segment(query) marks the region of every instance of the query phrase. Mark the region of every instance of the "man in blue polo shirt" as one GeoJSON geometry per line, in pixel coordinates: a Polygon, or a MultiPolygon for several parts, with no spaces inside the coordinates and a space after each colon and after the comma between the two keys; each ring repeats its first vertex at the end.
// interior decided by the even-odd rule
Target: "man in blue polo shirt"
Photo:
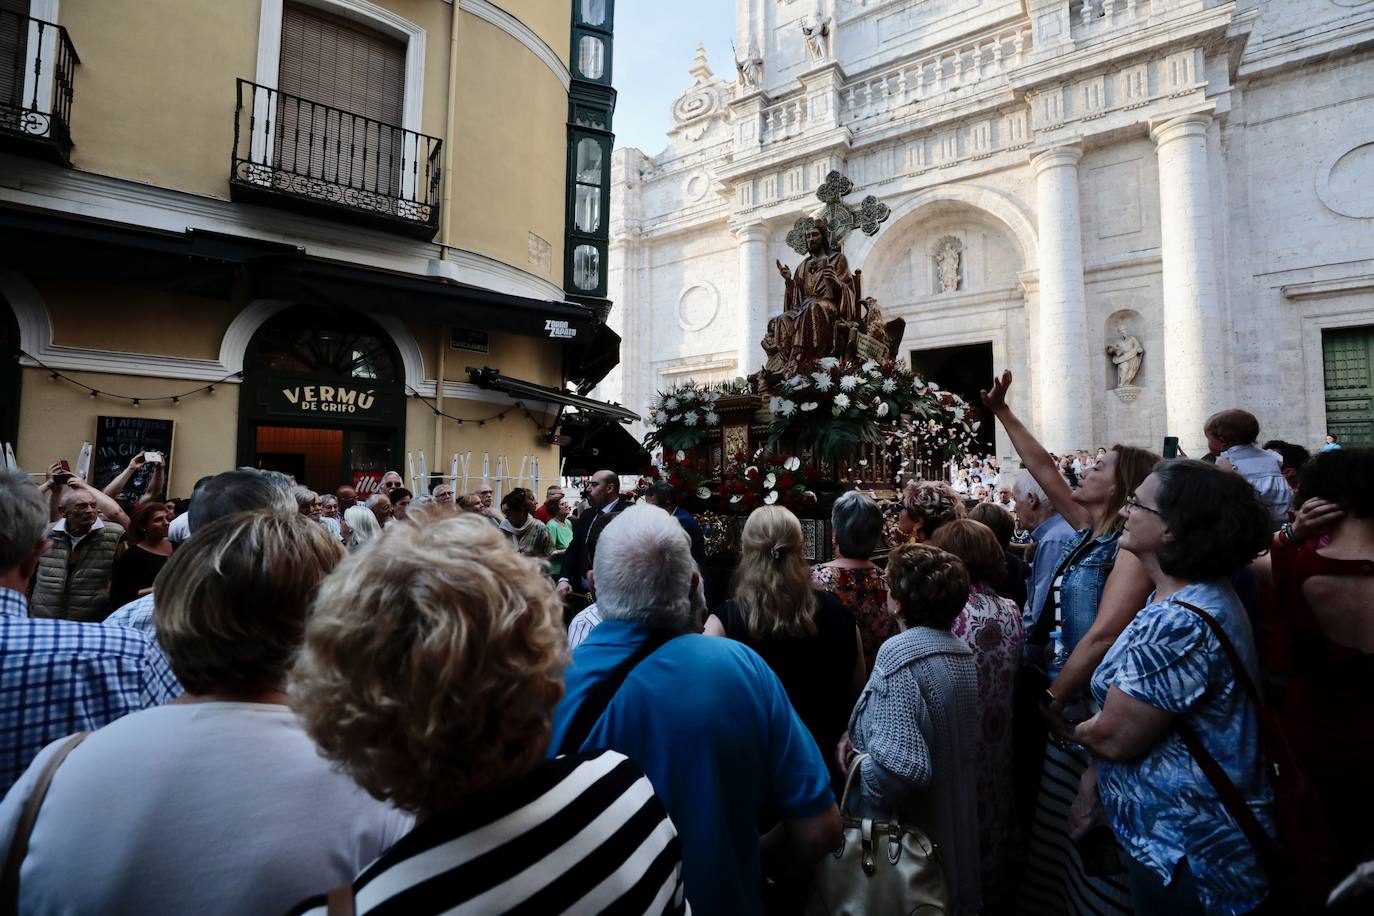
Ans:
{"type": "Polygon", "coordinates": [[[602,532],[594,562],[597,603],[604,620],[577,648],[566,676],[566,694],[555,711],[550,755],[606,747],[627,755],[645,771],[678,830],[688,899],[695,914],[761,914],[763,876],[787,881],[806,874],[820,857],[840,845],[841,826],[822,755],[790,704],[779,680],[758,655],[738,642],[703,636],[690,598],[697,575],[690,554],[690,540],[676,520],[662,509],[640,504],[626,510],[602,532]],[[761,839],[756,829],[761,818],[777,819],[779,824],[761,839]]]}

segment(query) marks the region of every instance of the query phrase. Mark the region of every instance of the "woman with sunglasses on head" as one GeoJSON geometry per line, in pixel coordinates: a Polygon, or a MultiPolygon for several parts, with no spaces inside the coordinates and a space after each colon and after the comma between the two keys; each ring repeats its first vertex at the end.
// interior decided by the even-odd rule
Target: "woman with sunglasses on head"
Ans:
{"type": "MultiPolygon", "coordinates": [[[[1147,570],[1133,555],[1119,553],[1122,505],[1160,459],[1158,455],[1142,449],[1117,444],[1090,468],[1085,468],[1075,490],[1062,477],[1053,457],[1017,417],[1005,399],[1013,377],[1008,370],[980,395],[984,405],[1003,426],[1025,468],[1045,492],[1054,509],[1078,532],[1065,548],[1039,619],[1027,623],[1025,662],[1019,692],[1041,690],[1043,707],[1055,712],[1078,703],[1107,650],[1144,605],[1152,587],[1147,570]],[[1056,630],[1062,635],[1052,653],[1050,635],[1056,630]]],[[[1044,747],[1043,767],[1020,902],[1026,913],[1130,913],[1129,893],[1124,884],[1095,868],[1090,876],[1077,850],[1066,840],[1063,824],[1077,787],[1090,762],[1086,754],[1054,746],[1019,747],[1015,766],[1040,768],[1036,751],[1044,747]]]]}
{"type": "Polygon", "coordinates": [[[1115,642],[1092,677],[1092,693],[1102,710],[1076,727],[1060,719],[1053,728],[1061,737],[1085,746],[1098,758],[1098,790],[1112,828],[1128,855],[1127,871],[1137,916],[1252,912],[1264,902],[1269,886],[1255,849],[1202,768],[1206,755],[1215,760],[1268,835],[1273,839],[1272,796],[1262,769],[1257,712],[1245,682],[1258,683],[1257,655],[1247,612],[1227,579],[1268,547],[1268,515],[1246,479],[1195,460],[1162,461],[1121,508],[1124,530],[1119,543],[1147,569],[1156,591],[1115,642]],[[1245,670],[1234,669],[1232,650],[1245,670]]]}

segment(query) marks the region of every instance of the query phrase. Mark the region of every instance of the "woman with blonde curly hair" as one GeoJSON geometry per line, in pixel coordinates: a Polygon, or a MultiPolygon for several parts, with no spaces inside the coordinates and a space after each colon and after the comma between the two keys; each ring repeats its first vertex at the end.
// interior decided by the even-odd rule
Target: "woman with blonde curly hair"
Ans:
{"type": "MultiPolygon", "coordinates": [[[[522,904],[532,912],[601,911],[680,913],[685,910],[677,834],[643,773],[623,755],[606,750],[546,759],[553,709],[562,695],[566,654],[560,600],[537,560],[519,556],[497,529],[479,515],[430,515],[423,524],[393,526],[373,546],[350,557],[322,587],[293,676],[291,699],[323,754],[371,795],[415,814],[420,825],[348,885],[329,894],[354,901],[355,912],[505,912],[522,904]]],[[[325,913],[324,897],[302,903],[297,912],[325,913]]]]}
{"type": "Polygon", "coordinates": [[[979,847],[977,791],[977,745],[980,726],[976,670],[971,649],[949,629],[964,608],[970,592],[969,575],[960,559],[931,545],[899,546],[888,558],[887,573],[893,612],[901,618],[902,632],[883,643],[869,679],[854,708],[847,733],[838,747],[837,762],[847,770],[855,753],[866,753],[848,810],[857,816],[884,821],[895,818],[925,830],[940,849],[953,915],[979,912],[979,847]]]}
{"type": "Polygon", "coordinates": [[[898,527],[909,539],[909,543],[925,543],[941,525],[953,519],[965,517],[966,512],[961,496],[947,483],[935,481],[922,481],[912,480],[907,483],[901,494],[898,527]]]}
{"type": "MultiPolygon", "coordinates": [[[[866,677],[860,639],[852,610],[831,593],[815,589],[803,554],[804,544],[801,523],[789,509],[775,506],[754,509],[743,528],[733,597],[706,620],[706,635],[726,636],[750,647],[764,659],[779,678],[793,706],[825,757],[843,733],[854,701],[866,677]]],[[[832,782],[838,783],[839,774],[832,768],[832,782]]]]}

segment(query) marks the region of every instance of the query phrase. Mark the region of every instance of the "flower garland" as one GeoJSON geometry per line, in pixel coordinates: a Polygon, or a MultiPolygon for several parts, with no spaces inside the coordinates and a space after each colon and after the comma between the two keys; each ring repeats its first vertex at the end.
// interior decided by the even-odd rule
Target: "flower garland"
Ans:
{"type": "Polygon", "coordinates": [[[816,503],[817,495],[807,487],[819,478],[814,466],[803,468],[799,458],[757,453],[751,462],[747,454],[739,452],[732,456],[734,466],[723,473],[719,484],[711,495],[714,508],[738,513],[767,505],[780,505],[796,511],[816,503]]]}
{"type": "Polygon", "coordinates": [[[649,424],[651,428],[644,441],[647,448],[663,448],[666,453],[693,448],[705,439],[708,429],[719,425],[721,419],[715,408],[716,401],[726,392],[722,386],[699,385],[689,380],[657,393],[649,406],[649,424]]]}
{"type": "Polygon", "coordinates": [[[706,486],[707,476],[704,472],[704,461],[700,467],[684,451],[680,450],[674,453],[665,453],[662,467],[652,465],[642,473],[636,491],[642,495],[654,482],[665,480],[678,490],[678,504],[684,504],[691,500],[708,500],[712,495],[711,490],[706,486]]]}
{"type": "Polygon", "coordinates": [[[800,450],[810,451],[821,459],[844,458],[860,444],[892,443],[891,430],[910,425],[909,440],[917,427],[930,432],[917,438],[923,454],[945,458],[961,457],[972,440],[973,428],[967,420],[967,404],[951,392],[941,391],[936,383],[927,383],[898,362],[856,361],[827,357],[804,363],[794,376],[783,381],[769,400],[770,443],[792,436],[800,450]]]}

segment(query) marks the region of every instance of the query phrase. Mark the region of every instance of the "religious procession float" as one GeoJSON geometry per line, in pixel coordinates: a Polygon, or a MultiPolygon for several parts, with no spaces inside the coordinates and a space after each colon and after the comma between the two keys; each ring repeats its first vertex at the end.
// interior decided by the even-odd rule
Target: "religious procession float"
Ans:
{"type": "Polygon", "coordinates": [[[663,461],[646,476],[673,482],[703,527],[709,557],[733,554],[743,520],[754,507],[779,504],[792,510],[802,519],[808,561],[831,559],[830,508],[837,495],[855,486],[891,502],[907,479],[943,473],[944,463],[964,456],[977,428],[963,400],[912,373],[897,356],[906,321],[884,318],[876,298],[863,291],[861,271],[850,266],[843,251],[843,240],[856,229],[872,237],[890,213],[873,195],[852,208],[843,199],[854,190],[849,179],[833,170],[818,190],[819,210],[796,220],[786,243],[805,259],[793,270],[778,262],[785,290],[782,312],[768,322],[761,345],[767,358],[764,368],[750,378],[709,385],[689,381],[657,393],[648,409],[646,447],[662,450],[663,461]]]}

